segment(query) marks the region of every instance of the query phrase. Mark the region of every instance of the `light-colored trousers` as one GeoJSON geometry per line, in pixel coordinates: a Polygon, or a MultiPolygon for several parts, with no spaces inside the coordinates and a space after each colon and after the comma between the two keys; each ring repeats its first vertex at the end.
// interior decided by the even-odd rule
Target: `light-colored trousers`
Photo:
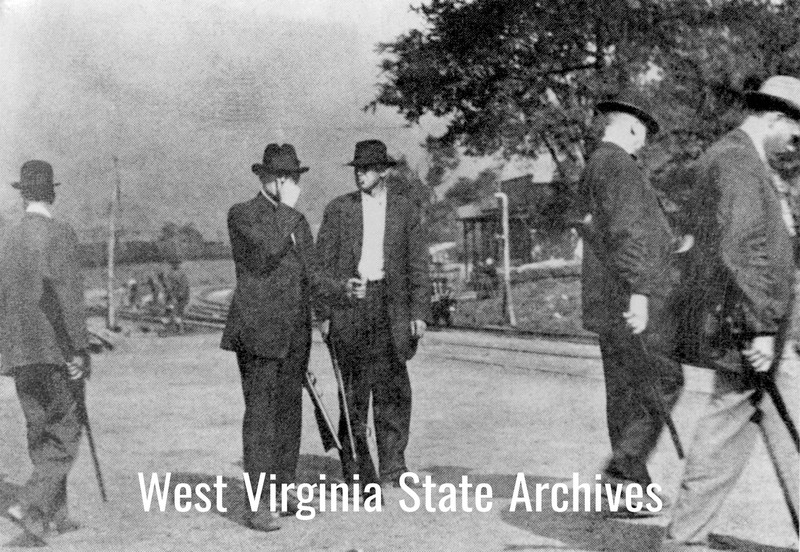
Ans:
{"type": "MultiPolygon", "coordinates": [[[[765,393],[759,404],[763,417],[758,425],[751,420],[757,408],[750,402],[755,390],[744,388],[740,376],[730,373],[716,372],[713,390],[706,411],[697,426],[693,444],[690,449],[668,532],[671,538],[683,543],[701,543],[706,541],[725,499],[742,473],[755,446],[758,433],[762,435],[782,489],[788,507],[797,513],[800,496],[800,462],[797,451],[784,422],[779,415],[771,398],[765,393]]],[[[796,427],[800,406],[800,363],[795,355],[788,355],[781,363],[776,376],[777,387],[796,427]]]]}

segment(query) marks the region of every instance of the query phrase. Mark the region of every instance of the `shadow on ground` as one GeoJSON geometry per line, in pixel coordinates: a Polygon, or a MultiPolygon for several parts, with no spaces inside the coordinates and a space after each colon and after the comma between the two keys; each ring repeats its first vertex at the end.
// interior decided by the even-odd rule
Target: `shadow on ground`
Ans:
{"type": "MultiPolygon", "coordinates": [[[[540,545],[507,545],[505,550],[513,551],[534,550],[556,550],[563,548],[572,550],[630,552],[659,551],[664,528],[647,523],[608,519],[591,512],[556,512],[551,509],[552,493],[548,490],[556,483],[566,483],[571,486],[571,480],[525,474],[525,478],[531,503],[536,508],[536,485],[548,486],[541,494],[541,511],[526,512],[524,503],[517,504],[517,512],[509,512],[509,504],[496,505],[500,512],[500,518],[506,523],[539,536],[556,541],[562,544],[540,545]]],[[[464,474],[468,475],[471,484],[487,483],[491,485],[494,498],[510,500],[514,495],[517,474],[490,474],[472,473],[469,468],[457,466],[432,466],[425,469],[437,484],[448,482],[457,486],[464,474]]]]}

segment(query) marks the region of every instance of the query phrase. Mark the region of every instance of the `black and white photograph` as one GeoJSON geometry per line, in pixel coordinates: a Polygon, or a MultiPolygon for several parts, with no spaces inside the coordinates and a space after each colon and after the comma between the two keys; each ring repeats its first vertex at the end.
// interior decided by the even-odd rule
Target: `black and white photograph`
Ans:
{"type": "Polygon", "coordinates": [[[613,552],[799,551],[800,437],[800,0],[25,0],[0,0],[0,547],[62,551],[613,552]]]}

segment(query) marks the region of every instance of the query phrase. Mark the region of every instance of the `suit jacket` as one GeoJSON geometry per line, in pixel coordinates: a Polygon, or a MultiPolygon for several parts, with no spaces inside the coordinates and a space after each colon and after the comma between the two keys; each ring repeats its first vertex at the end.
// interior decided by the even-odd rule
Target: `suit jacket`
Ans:
{"type": "MultiPolygon", "coordinates": [[[[714,348],[736,350],[742,345],[742,340],[760,334],[777,335],[780,352],[790,320],[794,282],[794,241],[782,217],[780,198],[765,164],[761,160],[750,137],[742,130],[736,129],[723,137],[708,150],[698,162],[698,175],[690,217],[690,231],[695,237],[695,247],[691,250],[685,279],[690,310],[701,313],[702,319],[683,331],[689,337],[702,335],[716,341],[709,344],[714,348]]],[[[738,353],[729,356],[732,369],[739,369],[738,353]]]]}
{"type": "Polygon", "coordinates": [[[222,338],[221,347],[227,350],[245,350],[256,356],[281,359],[287,356],[293,338],[297,337],[296,331],[311,332],[310,309],[314,280],[313,238],[307,221],[301,213],[281,203],[275,204],[259,193],[254,199],[233,206],[228,213],[228,226],[236,273],[236,285],[222,338]]]}
{"type": "Polygon", "coordinates": [[[655,191],[633,157],[616,144],[603,141],[587,163],[580,182],[580,196],[585,203],[583,212],[592,214],[592,223],[586,234],[582,273],[583,326],[590,331],[600,332],[610,324],[624,323],[622,314],[628,310],[630,296],[638,293],[649,297],[649,333],[665,332],[664,338],[670,337],[664,310],[667,297],[675,280],[669,260],[673,245],[674,237],[655,191]]]}
{"type": "MultiPolygon", "coordinates": [[[[419,208],[410,199],[390,191],[387,195],[386,218],[384,241],[384,267],[389,303],[389,316],[393,343],[399,359],[404,361],[414,356],[417,342],[411,335],[410,324],[411,320],[425,320],[429,308],[430,294],[426,241],[419,208]]],[[[331,338],[340,343],[352,343],[355,338],[352,331],[352,321],[357,312],[353,300],[347,299],[347,280],[356,276],[361,252],[364,229],[360,190],[334,198],[326,208],[317,241],[317,256],[320,263],[321,276],[327,285],[318,307],[318,315],[321,320],[331,319],[331,338]]]]}
{"type": "Polygon", "coordinates": [[[26,213],[20,222],[6,233],[0,256],[0,354],[2,358],[2,373],[10,376],[16,368],[40,364],[62,364],[88,347],[88,336],[85,324],[83,280],[80,268],[77,236],[69,224],[34,213],[26,213]]]}

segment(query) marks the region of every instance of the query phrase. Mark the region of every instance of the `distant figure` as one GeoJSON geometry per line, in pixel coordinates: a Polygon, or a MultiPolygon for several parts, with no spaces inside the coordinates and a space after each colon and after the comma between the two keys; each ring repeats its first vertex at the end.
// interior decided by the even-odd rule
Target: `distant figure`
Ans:
{"type": "Polygon", "coordinates": [[[167,284],[165,275],[163,271],[158,271],[157,278],[159,286],[158,291],[159,291],[158,300],[158,305],[168,305],[171,299],[169,296],[169,287],[167,284]]]}
{"type": "Polygon", "coordinates": [[[159,303],[159,295],[160,295],[156,277],[154,272],[152,272],[148,275],[147,282],[148,288],[150,292],[150,299],[149,303],[151,307],[157,306],[159,303]]]}
{"type": "Polygon", "coordinates": [[[29,479],[16,495],[16,503],[8,509],[7,516],[25,531],[10,544],[17,546],[42,546],[48,527],[59,533],[75,530],[79,526],[68,517],[67,478],[77,454],[81,432],[73,386],[89,376],[88,334],[85,326],[84,300],[77,237],[71,225],[53,218],[50,210],[55,197],[52,166],[48,163],[34,160],[22,165],[20,182],[12,184],[22,193],[25,214],[19,223],[7,231],[0,256],[0,350],[2,357],[1,374],[12,377],[26,422],[28,452],[34,467],[29,479]]]}
{"type": "Polygon", "coordinates": [[[190,299],[190,284],[187,276],[181,268],[181,261],[178,259],[174,259],[170,262],[171,270],[165,277],[168,298],[166,306],[168,320],[167,325],[169,327],[174,325],[180,334],[184,332],[184,325],[183,316],[190,299]]]}
{"type": "Polygon", "coordinates": [[[137,279],[133,276],[131,276],[126,285],[127,289],[127,297],[126,301],[128,306],[133,309],[138,309],[138,284],[137,279]]]}

